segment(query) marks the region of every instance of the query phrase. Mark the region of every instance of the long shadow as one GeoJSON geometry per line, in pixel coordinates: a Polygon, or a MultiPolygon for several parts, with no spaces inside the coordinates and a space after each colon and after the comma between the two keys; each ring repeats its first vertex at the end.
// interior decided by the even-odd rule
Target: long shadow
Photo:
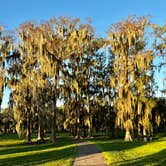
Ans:
{"type": "Polygon", "coordinates": [[[17,134],[0,134],[0,140],[5,140],[3,139],[12,140],[18,140],[19,139],[17,134]]]}
{"type": "Polygon", "coordinates": [[[96,144],[82,144],[77,147],[77,156],[80,157],[86,156],[99,153],[102,152],[113,151],[117,151],[126,150],[134,148],[148,144],[148,143],[140,141],[126,142],[122,140],[117,139],[115,140],[111,140],[108,138],[104,137],[100,137],[98,138],[92,139],[74,140],[73,141],[74,143],[78,143],[87,141],[89,140],[95,143],[96,144]]]}
{"type": "Polygon", "coordinates": [[[83,142],[85,141],[83,140],[84,141],[80,141],[78,142],[82,142],[83,144],[82,144],[78,146],[76,152],[77,150],[77,155],[78,157],[82,157],[90,155],[94,155],[101,152],[114,151],[118,151],[130,149],[135,148],[139,146],[141,146],[145,144],[146,143],[140,142],[125,142],[121,140],[118,140],[114,141],[116,140],[109,142],[97,143],[97,145],[93,144],[84,144],[83,142]],[[101,147],[103,148],[100,148],[101,147]]]}
{"type": "Polygon", "coordinates": [[[140,157],[135,159],[122,161],[120,162],[115,162],[111,164],[115,165],[126,166],[130,165],[139,166],[150,165],[154,164],[152,165],[162,166],[166,165],[166,149],[162,150],[160,152],[150,155],[149,155],[145,157],[140,157]]]}
{"type": "Polygon", "coordinates": [[[0,144],[0,148],[8,147],[12,147],[17,146],[17,147],[25,145],[28,145],[24,142],[18,142],[16,143],[3,144],[0,144]]]}
{"type": "Polygon", "coordinates": [[[165,141],[165,139],[163,139],[165,135],[165,134],[160,133],[162,134],[159,135],[159,134],[154,137],[152,142],[150,142],[136,141],[136,140],[132,142],[125,142],[124,140],[120,140],[118,139],[112,140],[108,138],[97,138],[93,140],[92,141],[96,143],[99,148],[103,150],[101,151],[118,151],[131,149],[135,148],[148,144],[152,143],[157,142],[165,141]],[[100,148],[101,147],[103,148],[100,148]]]}
{"type": "MultiPolygon", "coordinates": [[[[107,139],[103,139],[105,140],[100,139],[96,139],[94,142],[96,143],[98,148],[102,150],[103,152],[120,151],[126,150],[134,148],[145,145],[146,144],[150,144],[154,142],[160,142],[165,141],[165,138],[163,137],[156,137],[156,139],[151,142],[146,143],[138,141],[131,142],[127,142],[120,140],[112,140],[114,141],[107,139]]],[[[126,160],[112,163],[112,165],[124,165],[122,166],[134,165],[139,166],[150,165],[153,163],[155,163],[155,165],[159,165],[163,166],[166,165],[166,146],[165,149],[160,151],[160,152],[147,156],[143,157],[136,158],[131,160],[126,160]]]]}
{"type": "Polygon", "coordinates": [[[77,147],[77,154],[79,151],[79,149],[82,149],[82,153],[81,153],[78,155],[79,157],[88,155],[95,154],[101,152],[121,151],[126,150],[134,149],[135,148],[156,142],[166,141],[161,139],[164,138],[159,136],[154,138],[156,139],[151,142],[136,141],[136,140],[132,142],[125,142],[124,140],[120,140],[118,139],[112,140],[108,138],[104,137],[101,138],[101,137],[93,139],[85,139],[77,141],[78,140],[74,140],[75,143],[78,143],[90,140],[96,144],[97,150],[95,149],[94,151],[93,147],[95,145],[87,144],[83,144],[78,146],[80,147],[77,147]],[[92,148],[93,150],[91,150],[92,148]]]}
{"type": "Polygon", "coordinates": [[[16,144],[4,145],[2,146],[4,147],[1,151],[0,149],[0,154],[2,155],[16,153],[26,152],[30,151],[34,152],[32,151],[42,150],[55,147],[57,148],[61,146],[71,145],[72,144],[70,140],[69,139],[61,138],[62,139],[58,138],[57,140],[58,144],[56,143],[52,144],[54,143],[49,143],[37,145],[38,144],[29,145],[25,143],[16,144]]]}
{"type": "MultiPolygon", "coordinates": [[[[0,160],[0,165],[4,166],[9,165],[21,165],[28,166],[40,164],[43,164],[47,162],[54,161],[62,159],[66,159],[70,158],[73,154],[76,148],[70,147],[59,150],[54,149],[48,152],[37,152],[34,154],[30,154],[23,156],[6,158],[0,160]]],[[[14,147],[10,147],[7,145],[5,145],[6,149],[4,149],[0,150],[0,154],[8,154],[26,152],[32,152],[38,150],[42,150],[51,148],[64,146],[74,144],[72,143],[70,138],[66,139],[67,138],[61,138],[57,139],[58,144],[52,144],[30,145],[23,144],[19,144],[19,148],[17,143],[14,147]]],[[[125,142],[121,140],[117,140],[103,139],[103,137],[100,141],[100,139],[94,140],[99,148],[102,147],[102,151],[106,152],[109,151],[118,151],[130,149],[138,147],[147,144],[147,143],[142,142],[138,141],[130,142],[125,142]]],[[[158,153],[144,157],[133,159],[135,160],[128,160],[120,162],[114,163],[114,165],[125,165],[123,166],[132,165],[141,165],[150,164],[153,162],[157,162],[158,165],[164,165],[164,162],[166,162],[166,148],[158,153]]],[[[93,149],[92,145],[85,144],[79,146],[84,149],[84,152],[80,154],[80,156],[84,156],[99,153],[100,151],[99,149],[91,150],[89,149],[93,149]]],[[[81,141],[82,142],[85,140],[81,141]]]]}
{"type": "Polygon", "coordinates": [[[69,147],[59,150],[54,150],[47,152],[41,152],[33,154],[29,154],[24,156],[12,157],[10,157],[3,159],[0,160],[0,165],[4,166],[9,165],[17,165],[28,166],[40,164],[43,164],[47,162],[51,162],[62,159],[67,159],[74,156],[73,155],[73,154],[75,150],[74,147],[69,147]]]}
{"type": "Polygon", "coordinates": [[[126,142],[121,140],[117,140],[111,141],[107,140],[107,142],[103,141],[104,142],[100,141],[102,142],[96,142],[98,148],[99,146],[99,148],[102,147],[102,151],[106,151],[104,152],[111,151],[118,151],[132,149],[137,147],[142,146],[148,143],[138,141],[130,142],[126,142]]]}

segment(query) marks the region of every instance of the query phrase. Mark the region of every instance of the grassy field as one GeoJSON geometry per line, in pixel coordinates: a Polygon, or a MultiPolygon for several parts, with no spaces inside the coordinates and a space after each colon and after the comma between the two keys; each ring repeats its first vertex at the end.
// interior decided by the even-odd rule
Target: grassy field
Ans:
{"type": "Polygon", "coordinates": [[[12,166],[16,165],[29,166],[34,165],[61,166],[70,166],[75,156],[76,147],[75,144],[72,144],[69,138],[59,138],[55,144],[50,143],[30,145],[25,144],[23,140],[18,140],[17,135],[0,135],[0,165],[5,166],[9,165],[12,166]]]}
{"type": "MultiPolygon", "coordinates": [[[[62,138],[58,138],[55,144],[50,143],[40,144],[30,144],[28,145],[24,143],[24,140],[19,140],[17,135],[0,135],[0,166],[5,166],[9,165],[11,166],[18,165],[27,166],[36,165],[59,166],[67,166],[71,165],[72,161],[73,161],[76,154],[76,145],[72,143],[68,135],[62,138]]],[[[126,166],[131,165],[137,166],[138,165],[142,166],[147,165],[157,165],[166,166],[166,134],[161,134],[156,136],[152,142],[146,143],[138,141],[130,142],[125,142],[122,140],[112,140],[107,138],[103,135],[91,140],[92,142],[96,144],[98,148],[102,151],[108,165],[122,165],[126,166]]]]}
{"type": "Polygon", "coordinates": [[[137,166],[154,165],[159,166],[157,165],[165,166],[166,164],[166,135],[163,136],[163,133],[162,135],[158,135],[152,142],[146,143],[138,141],[130,142],[125,142],[122,140],[101,139],[95,139],[97,140],[93,141],[101,151],[102,151],[108,165],[122,165],[126,166],[131,165],[137,166]]]}

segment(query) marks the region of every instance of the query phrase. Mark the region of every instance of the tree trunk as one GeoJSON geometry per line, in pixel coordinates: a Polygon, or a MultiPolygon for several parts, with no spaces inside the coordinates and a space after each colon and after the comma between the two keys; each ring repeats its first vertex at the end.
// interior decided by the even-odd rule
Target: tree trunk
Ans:
{"type": "Polygon", "coordinates": [[[44,140],[44,129],[43,122],[44,118],[43,120],[43,115],[41,113],[43,112],[39,109],[41,108],[38,108],[38,141],[39,141],[43,142],[44,140]]]}
{"type": "Polygon", "coordinates": [[[117,127],[112,127],[111,136],[112,138],[116,138],[117,136],[116,132],[117,134],[117,127]]]}
{"type": "Polygon", "coordinates": [[[76,139],[80,139],[80,113],[79,100],[78,91],[76,94],[76,105],[77,105],[76,109],[75,113],[76,111],[75,115],[76,121],[76,125],[75,123],[76,127],[76,139]],[[78,109],[79,109],[79,110],[78,111],[78,109]]]}
{"type": "Polygon", "coordinates": [[[38,131],[38,141],[39,141],[43,142],[44,140],[44,129],[42,124],[40,123],[39,122],[38,131]]]}
{"type": "Polygon", "coordinates": [[[30,124],[30,114],[28,110],[27,117],[27,125],[26,136],[26,140],[28,143],[31,142],[31,138],[30,127],[31,129],[30,124]]]}
{"type": "Polygon", "coordinates": [[[80,121],[79,117],[77,117],[76,130],[76,138],[79,139],[80,139],[80,121]]]}
{"type": "Polygon", "coordinates": [[[93,117],[89,116],[89,120],[88,133],[88,137],[92,137],[92,118],[93,117]]]}
{"type": "Polygon", "coordinates": [[[141,140],[142,138],[141,130],[141,126],[142,125],[138,124],[138,134],[137,132],[138,136],[138,139],[141,140]]]}
{"type": "Polygon", "coordinates": [[[83,123],[83,137],[87,137],[87,134],[86,127],[83,123]]]}
{"type": "Polygon", "coordinates": [[[132,137],[131,136],[130,130],[128,129],[126,129],[125,137],[125,141],[133,141],[132,137]]]}
{"type": "Polygon", "coordinates": [[[87,128],[88,126],[87,130],[88,134],[87,132],[88,136],[87,134],[88,137],[92,137],[92,118],[89,105],[89,98],[88,89],[85,91],[87,91],[86,94],[86,105],[85,105],[88,116],[88,123],[87,128]]]}
{"type": "Polygon", "coordinates": [[[53,111],[52,123],[51,136],[51,140],[54,144],[56,140],[56,103],[53,111]]]}
{"type": "Polygon", "coordinates": [[[147,142],[147,137],[146,130],[147,129],[143,128],[143,138],[144,142],[147,142]]]}
{"type": "Polygon", "coordinates": [[[75,138],[77,134],[77,130],[76,125],[73,125],[73,135],[75,138]]]}

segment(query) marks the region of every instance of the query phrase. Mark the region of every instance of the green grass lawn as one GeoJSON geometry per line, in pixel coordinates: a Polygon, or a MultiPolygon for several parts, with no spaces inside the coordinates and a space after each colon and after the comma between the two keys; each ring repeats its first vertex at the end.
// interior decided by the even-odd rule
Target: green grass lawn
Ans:
{"type": "Polygon", "coordinates": [[[146,143],[138,141],[130,142],[125,142],[122,140],[101,139],[95,139],[97,140],[93,141],[101,151],[102,151],[108,165],[122,165],[126,166],[131,165],[137,166],[137,165],[141,166],[148,165],[157,165],[155,166],[161,165],[165,166],[166,164],[166,135],[164,136],[158,135],[152,142],[146,143]]]}
{"type": "MultiPolygon", "coordinates": [[[[40,144],[25,144],[23,140],[18,139],[17,135],[0,135],[0,166],[5,166],[9,165],[12,166],[16,165],[29,166],[34,165],[63,166],[67,166],[71,165],[72,161],[73,161],[76,154],[76,145],[72,143],[70,138],[67,136],[62,138],[58,138],[55,144],[50,143],[40,144]]],[[[96,144],[98,148],[102,151],[108,165],[127,165],[125,166],[132,165],[136,166],[138,165],[142,166],[147,165],[161,165],[166,166],[166,135],[162,135],[160,134],[151,142],[146,143],[138,141],[130,142],[125,142],[122,140],[112,140],[107,138],[103,136],[98,137],[90,141],[96,144]]]]}
{"type": "Polygon", "coordinates": [[[41,145],[33,144],[29,145],[25,144],[23,140],[19,140],[17,136],[18,135],[0,135],[0,165],[6,166],[9,165],[11,166],[18,165],[26,166],[37,165],[60,166],[67,166],[71,165],[76,153],[76,145],[72,143],[70,139],[68,138],[58,138],[56,143],[54,144],[50,143],[40,144],[41,145]]]}

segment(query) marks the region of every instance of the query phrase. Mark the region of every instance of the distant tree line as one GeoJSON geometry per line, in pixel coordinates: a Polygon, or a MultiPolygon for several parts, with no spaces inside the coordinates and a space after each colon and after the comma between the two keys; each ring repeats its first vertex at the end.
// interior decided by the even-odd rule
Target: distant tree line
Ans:
{"type": "Polygon", "coordinates": [[[164,57],[159,65],[154,65],[154,61],[157,56],[165,56],[166,40],[165,34],[166,30],[166,25],[161,26],[149,23],[148,17],[130,17],[110,26],[107,33],[108,38],[100,38],[96,37],[94,29],[89,22],[81,23],[78,18],[74,19],[66,17],[59,17],[40,23],[29,21],[22,24],[18,28],[15,33],[9,33],[0,26],[0,105],[1,105],[5,87],[9,88],[11,92],[9,100],[8,107],[0,113],[0,133],[17,132],[20,137],[25,137],[27,142],[31,142],[31,135],[34,131],[38,133],[38,140],[44,141],[46,132],[51,132],[51,142],[56,142],[56,133],[60,131],[68,131],[77,138],[84,137],[91,137],[94,132],[104,131],[113,137],[119,137],[123,135],[126,141],[132,141],[134,137],[145,140],[150,139],[155,131],[164,130],[166,125],[166,109],[165,99],[155,97],[156,85],[154,78],[154,73],[157,68],[159,69],[165,65],[164,57]],[[61,108],[57,105],[61,102],[61,108]]]}

